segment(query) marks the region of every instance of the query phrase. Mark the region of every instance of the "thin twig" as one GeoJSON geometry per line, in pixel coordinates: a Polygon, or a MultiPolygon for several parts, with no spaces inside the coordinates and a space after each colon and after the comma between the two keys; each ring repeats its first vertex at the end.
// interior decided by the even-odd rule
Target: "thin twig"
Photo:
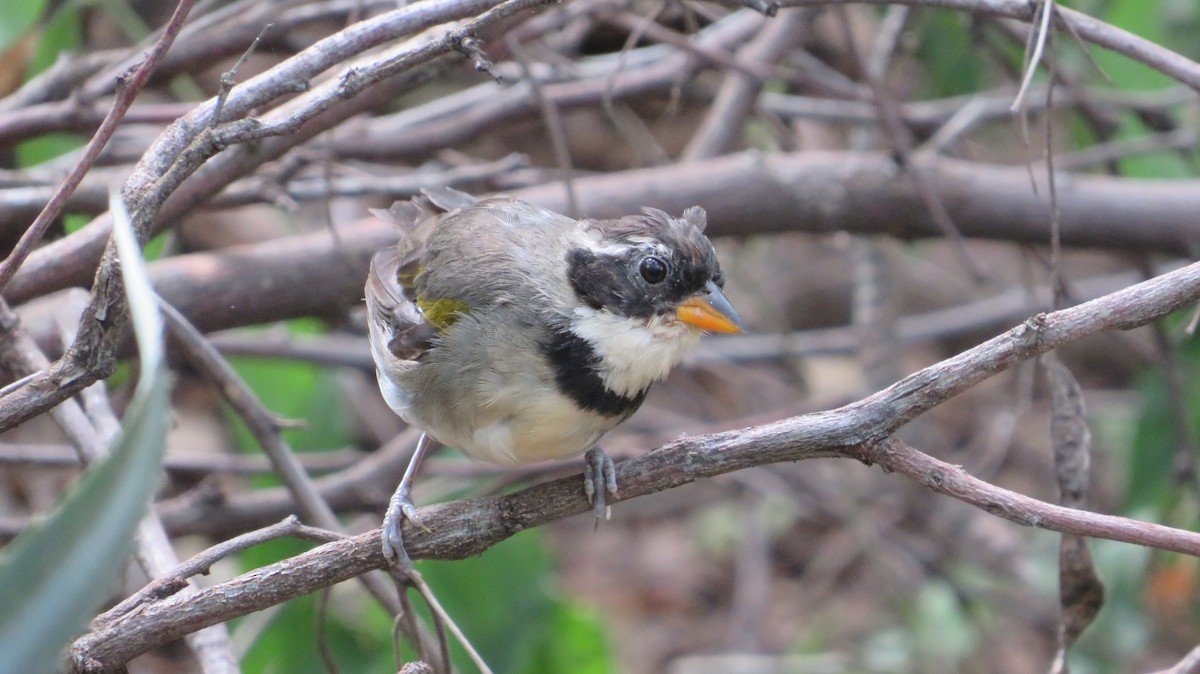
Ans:
{"type": "Polygon", "coordinates": [[[313,616],[318,652],[325,670],[326,674],[342,674],[339,666],[330,641],[327,628],[328,622],[328,607],[332,588],[325,588],[317,594],[315,611],[313,616]]]}
{"type": "Polygon", "coordinates": [[[181,563],[169,572],[155,579],[137,592],[94,619],[93,626],[101,626],[120,618],[138,607],[167,597],[187,586],[189,578],[196,575],[207,575],[211,567],[219,561],[254,546],[284,537],[292,537],[324,543],[342,539],[344,535],[304,525],[293,515],[276,524],[243,534],[210,547],[181,563]]]}
{"type": "Polygon", "coordinates": [[[1055,7],[1054,0],[1041,0],[1038,10],[1039,14],[1038,26],[1033,38],[1032,49],[1027,59],[1027,66],[1025,74],[1010,109],[1013,113],[1022,110],[1026,93],[1041,62],[1042,56],[1051,28],[1051,20],[1054,15],[1055,7]]]}
{"type": "MultiPolygon", "coordinates": [[[[1057,178],[1054,162],[1055,149],[1054,144],[1054,121],[1048,114],[1045,118],[1045,139],[1046,175],[1050,204],[1050,278],[1049,282],[1054,298],[1053,306],[1056,310],[1061,307],[1063,300],[1062,264],[1061,215],[1059,208],[1057,178]]],[[[1055,81],[1052,77],[1046,91],[1046,110],[1053,111],[1055,81]]],[[[1054,70],[1053,42],[1054,37],[1052,32],[1050,36],[1052,51],[1050,56],[1051,70],[1054,70]]],[[[1052,11],[1054,0],[1044,0],[1046,11],[1052,11]]]]}
{"type": "MultiPolygon", "coordinates": [[[[181,313],[160,298],[159,304],[170,332],[179,342],[192,362],[242,418],[271,462],[276,472],[291,492],[306,520],[318,526],[333,531],[340,531],[342,527],[330,505],[322,498],[292,450],[282,438],[277,417],[267,410],[246,383],[181,313]]],[[[394,612],[399,608],[382,578],[372,575],[363,579],[368,589],[384,607],[394,612]]]]}
{"type": "Polygon", "coordinates": [[[267,23],[231,68],[220,75],[220,88],[215,100],[213,113],[210,122],[210,127],[214,127],[221,123],[224,104],[230,92],[237,83],[236,76],[240,69],[257,49],[266,33],[275,26],[271,23],[267,23]]]}
{"type": "Polygon", "coordinates": [[[410,575],[414,585],[437,618],[440,623],[445,625],[464,649],[471,660],[482,674],[494,674],[490,668],[452,618],[437,599],[435,594],[425,581],[419,572],[413,571],[410,575]]]}

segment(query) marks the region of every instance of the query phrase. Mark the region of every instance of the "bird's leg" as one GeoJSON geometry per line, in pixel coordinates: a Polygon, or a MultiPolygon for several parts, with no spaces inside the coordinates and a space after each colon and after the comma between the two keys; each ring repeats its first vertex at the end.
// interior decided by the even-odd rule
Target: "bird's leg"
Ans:
{"type": "Polygon", "coordinates": [[[601,520],[609,519],[611,513],[611,506],[606,503],[606,493],[617,497],[617,489],[615,465],[601,447],[597,446],[590,449],[585,453],[584,480],[584,487],[589,503],[593,505],[593,511],[597,528],[601,520]]]}
{"type": "Polygon", "coordinates": [[[405,518],[426,531],[431,531],[420,519],[411,496],[412,483],[418,468],[428,450],[430,442],[428,434],[423,433],[420,438],[404,474],[396,490],[390,499],[382,527],[382,549],[384,556],[397,564],[406,572],[414,569],[413,562],[405,550],[402,535],[402,523],[405,518]]]}

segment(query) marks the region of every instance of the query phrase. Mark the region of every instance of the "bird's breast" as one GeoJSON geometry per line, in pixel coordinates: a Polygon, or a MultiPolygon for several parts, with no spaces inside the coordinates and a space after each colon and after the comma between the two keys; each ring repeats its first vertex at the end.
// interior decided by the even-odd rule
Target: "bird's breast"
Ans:
{"type": "Polygon", "coordinates": [[[454,437],[442,441],[458,448],[473,459],[499,464],[516,465],[574,457],[593,447],[605,433],[617,424],[618,420],[580,409],[569,399],[556,395],[533,395],[525,398],[520,409],[510,409],[502,414],[493,414],[483,408],[473,424],[460,426],[449,430],[446,434],[454,437]]]}

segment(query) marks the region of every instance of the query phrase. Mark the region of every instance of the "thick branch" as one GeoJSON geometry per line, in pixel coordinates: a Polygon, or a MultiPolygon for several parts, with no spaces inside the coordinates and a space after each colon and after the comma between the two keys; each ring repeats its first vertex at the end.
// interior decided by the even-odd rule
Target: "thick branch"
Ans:
{"type": "MultiPolygon", "coordinates": [[[[616,217],[649,205],[675,213],[697,203],[709,211],[710,233],[718,236],[772,233],[786,231],[880,233],[908,239],[941,236],[910,183],[890,159],[881,154],[836,152],[766,155],[749,152],[702,162],[595,176],[576,180],[581,212],[594,217],[616,217]]],[[[1059,180],[1058,197],[1063,245],[1142,249],[1190,256],[1200,238],[1200,225],[1194,215],[1200,202],[1196,183],[1189,181],[1144,181],[1080,175],[1059,180]]],[[[1050,211],[1045,184],[1035,195],[1026,168],[997,166],[947,159],[914,162],[965,236],[1033,243],[1048,243],[1050,211]]],[[[519,196],[553,209],[565,208],[558,186],[548,185],[520,191],[519,196]]]]}

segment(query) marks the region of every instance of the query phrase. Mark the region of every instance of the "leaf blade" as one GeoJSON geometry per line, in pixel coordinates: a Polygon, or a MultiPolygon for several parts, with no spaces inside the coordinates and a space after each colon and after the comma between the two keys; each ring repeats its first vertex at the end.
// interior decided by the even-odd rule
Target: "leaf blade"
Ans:
{"type": "Polygon", "coordinates": [[[6,609],[0,613],[0,674],[20,674],[58,671],[59,655],[70,640],[82,631],[108,594],[132,548],[135,533],[157,485],[166,442],[168,377],[163,358],[161,320],[127,214],[115,194],[110,200],[114,215],[114,228],[139,348],[143,375],[109,455],[97,460],[55,509],[54,513],[16,538],[0,557],[0,594],[6,609]]]}

